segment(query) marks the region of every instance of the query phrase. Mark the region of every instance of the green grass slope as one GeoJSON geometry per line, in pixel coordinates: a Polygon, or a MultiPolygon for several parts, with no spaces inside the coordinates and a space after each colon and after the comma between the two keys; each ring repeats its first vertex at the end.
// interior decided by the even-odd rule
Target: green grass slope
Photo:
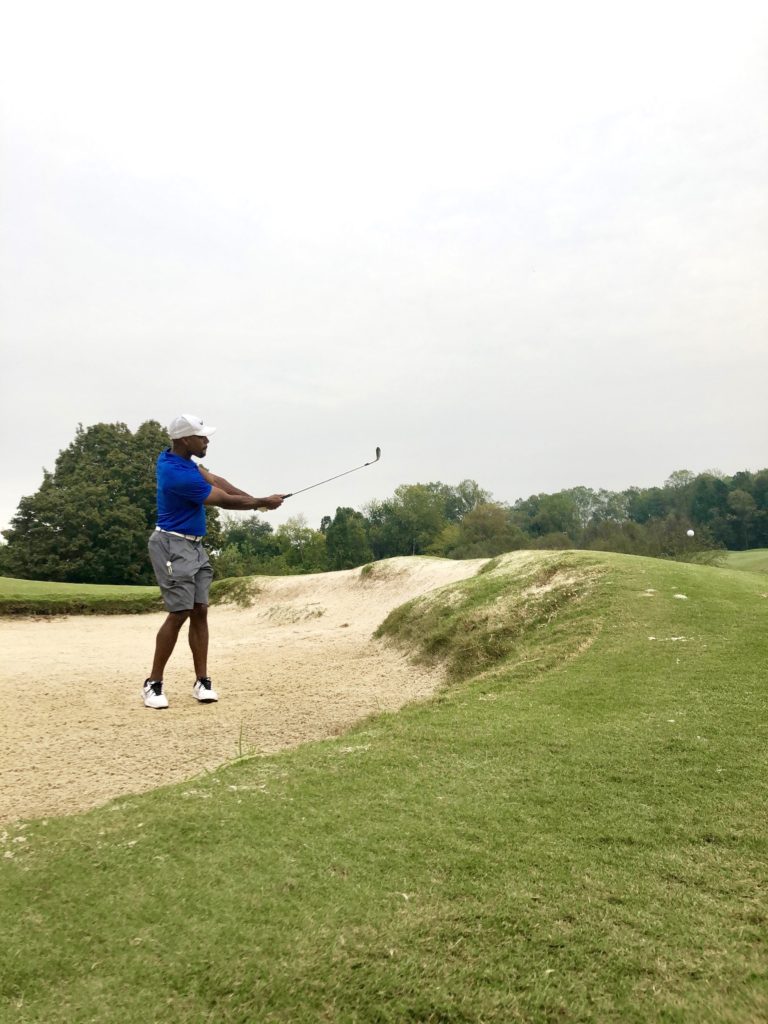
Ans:
{"type": "Polygon", "coordinates": [[[497,559],[477,578],[442,590],[390,616],[382,632],[423,659],[444,658],[455,681],[433,701],[367,721],[343,737],[272,757],[246,759],[191,783],[120,801],[81,817],[20,824],[0,836],[0,927],[3,936],[0,1017],[4,1022],[214,1022],[224,1024],[337,1022],[475,1024],[491,1022],[726,1022],[750,1024],[768,1020],[767,645],[765,579],[757,574],[617,555],[541,552],[497,559]]]}
{"type": "Polygon", "coordinates": [[[754,572],[761,572],[768,573],[768,549],[764,548],[760,549],[752,549],[745,551],[731,551],[726,554],[724,563],[728,568],[744,570],[754,572]]]}
{"type": "MultiPolygon", "coordinates": [[[[0,577],[0,616],[29,615],[51,616],[57,615],[122,614],[144,613],[161,611],[164,606],[157,586],[130,586],[57,583],[0,577]]],[[[229,603],[247,605],[258,584],[254,578],[237,578],[215,581],[212,586],[210,600],[212,604],[229,603]]]]}
{"type": "Polygon", "coordinates": [[[118,614],[157,611],[162,605],[157,586],[118,586],[85,584],[56,583],[0,577],[0,615],[118,614]]]}

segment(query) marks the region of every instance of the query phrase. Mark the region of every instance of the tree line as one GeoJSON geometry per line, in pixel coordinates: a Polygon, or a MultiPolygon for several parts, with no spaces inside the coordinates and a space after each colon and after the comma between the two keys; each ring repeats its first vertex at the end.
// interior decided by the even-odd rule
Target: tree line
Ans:
{"type": "MultiPolygon", "coordinates": [[[[496,500],[475,481],[419,483],[399,486],[390,498],[370,502],[359,510],[340,506],[314,529],[298,515],[275,529],[260,516],[221,515],[218,509],[207,509],[208,545],[219,578],[257,574],[280,575],[344,569],[399,555],[432,555],[451,558],[488,557],[521,548],[583,548],[683,559],[702,556],[706,551],[768,547],[768,468],[755,472],[743,471],[729,477],[715,470],[698,474],[677,470],[659,487],[607,491],[581,487],[533,495],[510,504],[496,500]],[[696,531],[693,540],[685,534],[690,526],[696,531]]],[[[138,584],[155,582],[145,549],[148,535],[155,523],[155,464],[158,453],[170,444],[164,427],[150,420],[133,432],[123,423],[78,427],[74,441],[59,453],[53,472],[44,471],[42,484],[34,495],[23,497],[0,546],[0,575],[68,582],[138,584]]]]}

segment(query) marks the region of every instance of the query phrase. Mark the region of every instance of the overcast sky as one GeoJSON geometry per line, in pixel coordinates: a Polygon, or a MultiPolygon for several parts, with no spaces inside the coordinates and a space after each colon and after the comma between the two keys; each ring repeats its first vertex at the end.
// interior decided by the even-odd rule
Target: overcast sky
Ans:
{"type": "Polygon", "coordinates": [[[22,495],[33,493],[80,423],[168,421],[180,411],[196,412],[219,427],[205,464],[255,495],[294,490],[384,453],[379,465],[287,502],[271,523],[303,512],[314,527],[323,514],[388,496],[402,483],[475,479],[502,502],[581,484],[612,489],[659,484],[675,469],[756,469],[768,466],[766,390],[768,379],[768,8],[764,2],[418,2],[96,2],[25,2],[7,6],[0,22],[2,140],[0,284],[2,351],[0,527],[7,525],[22,495]]]}

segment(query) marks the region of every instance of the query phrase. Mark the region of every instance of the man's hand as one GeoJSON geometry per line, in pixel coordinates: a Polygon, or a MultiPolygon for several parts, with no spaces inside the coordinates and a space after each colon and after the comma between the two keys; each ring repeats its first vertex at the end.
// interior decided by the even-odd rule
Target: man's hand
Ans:
{"type": "Polygon", "coordinates": [[[263,508],[269,510],[273,510],[279,508],[282,504],[285,496],[281,494],[274,494],[268,497],[253,499],[258,502],[257,508],[263,508]]]}

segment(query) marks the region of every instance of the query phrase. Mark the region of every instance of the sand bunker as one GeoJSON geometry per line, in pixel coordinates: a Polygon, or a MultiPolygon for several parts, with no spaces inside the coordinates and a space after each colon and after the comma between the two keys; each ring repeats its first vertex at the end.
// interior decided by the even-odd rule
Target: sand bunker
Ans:
{"type": "Polygon", "coordinates": [[[407,702],[428,696],[443,682],[441,673],[414,669],[405,658],[370,636],[391,609],[418,595],[475,574],[485,560],[455,561],[401,558],[378,563],[366,574],[358,570],[299,577],[263,578],[251,608],[220,606],[210,609],[211,643],[209,669],[222,699],[218,704],[201,706],[190,696],[194,676],[185,628],[164,677],[171,708],[156,712],[144,708],[139,692],[151,662],[155,634],[165,615],[70,617],[51,619],[0,619],[0,637],[5,656],[0,674],[0,821],[79,812],[119,796],[190,778],[245,753],[267,753],[337,734],[371,712],[397,709],[407,702]]]}

